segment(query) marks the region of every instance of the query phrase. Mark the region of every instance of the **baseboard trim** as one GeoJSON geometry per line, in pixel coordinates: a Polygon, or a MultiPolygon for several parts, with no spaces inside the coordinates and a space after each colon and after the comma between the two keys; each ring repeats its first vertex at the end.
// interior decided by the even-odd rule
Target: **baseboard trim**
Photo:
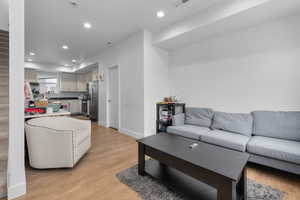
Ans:
{"type": "Polygon", "coordinates": [[[149,132],[145,132],[145,137],[147,137],[155,135],[157,133],[149,132]]]}
{"type": "Polygon", "coordinates": [[[19,183],[19,184],[8,187],[8,193],[7,191],[8,200],[11,200],[26,194],[26,183],[19,183]]]}
{"type": "Polygon", "coordinates": [[[108,128],[107,127],[107,123],[104,121],[98,121],[98,125],[101,126],[108,128]]]}
{"type": "Polygon", "coordinates": [[[121,129],[120,127],[119,132],[132,137],[136,139],[140,139],[143,138],[143,134],[141,134],[137,132],[122,128],[121,129]]]}

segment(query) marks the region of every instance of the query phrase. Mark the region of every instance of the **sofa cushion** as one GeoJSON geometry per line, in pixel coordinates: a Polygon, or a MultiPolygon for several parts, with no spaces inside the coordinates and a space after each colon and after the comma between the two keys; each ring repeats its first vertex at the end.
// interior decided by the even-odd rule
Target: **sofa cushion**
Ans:
{"type": "Polygon", "coordinates": [[[247,151],[250,153],[258,155],[272,158],[285,161],[291,162],[293,163],[300,164],[300,142],[295,141],[285,140],[273,138],[259,136],[255,136],[250,139],[250,140],[247,146],[247,151]]]}
{"type": "Polygon", "coordinates": [[[190,125],[183,125],[181,126],[169,126],[167,129],[167,133],[169,133],[185,137],[187,138],[199,140],[203,135],[208,134],[208,133],[210,130],[209,128],[196,126],[190,125]]]}
{"type": "Polygon", "coordinates": [[[206,108],[196,108],[188,107],[190,108],[186,108],[186,117],[185,124],[200,126],[205,127],[210,127],[212,122],[213,114],[214,114],[212,109],[206,108]]]}
{"type": "Polygon", "coordinates": [[[254,111],[256,112],[252,112],[252,113],[254,120],[254,129],[253,134],[259,136],[271,137],[275,138],[300,141],[300,112],[284,112],[262,111],[254,111]]]}
{"type": "Polygon", "coordinates": [[[206,134],[201,137],[201,141],[216,145],[239,151],[244,152],[246,151],[246,146],[250,138],[250,137],[238,134],[225,131],[217,130],[212,130],[214,131],[210,131],[209,134],[206,134]]]}
{"type": "Polygon", "coordinates": [[[173,126],[177,126],[184,125],[185,121],[185,114],[183,113],[178,113],[180,114],[173,115],[172,118],[172,124],[173,126]]]}
{"type": "Polygon", "coordinates": [[[253,121],[252,116],[251,114],[230,113],[220,112],[215,112],[213,120],[212,129],[217,129],[232,132],[241,134],[247,136],[251,136],[252,132],[253,121]]]}

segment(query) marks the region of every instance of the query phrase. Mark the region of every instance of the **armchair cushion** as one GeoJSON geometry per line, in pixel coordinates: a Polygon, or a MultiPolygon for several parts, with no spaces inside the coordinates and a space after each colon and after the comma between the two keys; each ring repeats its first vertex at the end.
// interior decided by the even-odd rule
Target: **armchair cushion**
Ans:
{"type": "Polygon", "coordinates": [[[89,149],[91,145],[91,122],[88,120],[80,120],[68,117],[46,117],[44,118],[38,118],[27,121],[25,124],[26,137],[28,146],[30,164],[32,167],[40,169],[51,168],[60,168],[73,167],[80,159],[89,149]]]}

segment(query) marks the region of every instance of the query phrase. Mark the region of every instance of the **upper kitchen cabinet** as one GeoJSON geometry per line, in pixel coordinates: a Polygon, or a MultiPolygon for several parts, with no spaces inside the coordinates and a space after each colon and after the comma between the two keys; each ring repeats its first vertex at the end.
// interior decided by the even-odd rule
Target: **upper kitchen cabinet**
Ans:
{"type": "Polygon", "coordinates": [[[36,70],[29,69],[25,69],[25,81],[31,83],[37,83],[38,81],[38,74],[36,70]]]}
{"type": "Polygon", "coordinates": [[[74,73],[61,73],[60,90],[63,91],[78,91],[77,84],[77,75],[74,73]]]}
{"type": "Polygon", "coordinates": [[[88,82],[86,74],[82,73],[78,73],[77,76],[77,87],[78,91],[83,91],[83,92],[87,91],[87,84],[89,81],[88,82]]]}

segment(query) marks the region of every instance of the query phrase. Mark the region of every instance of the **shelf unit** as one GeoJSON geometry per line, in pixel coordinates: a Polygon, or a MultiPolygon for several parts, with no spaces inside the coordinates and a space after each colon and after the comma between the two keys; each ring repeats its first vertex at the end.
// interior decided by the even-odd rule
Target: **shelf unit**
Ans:
{"type": "Polygon", "coordinates": [[[166,132],[167,127],[172,125],[172,116],[179,113],[185,113],[185,103],[158,103],[156,106],[157,119],[156,120],[156,132],[158,133],[162,132],[166,132]]]}

